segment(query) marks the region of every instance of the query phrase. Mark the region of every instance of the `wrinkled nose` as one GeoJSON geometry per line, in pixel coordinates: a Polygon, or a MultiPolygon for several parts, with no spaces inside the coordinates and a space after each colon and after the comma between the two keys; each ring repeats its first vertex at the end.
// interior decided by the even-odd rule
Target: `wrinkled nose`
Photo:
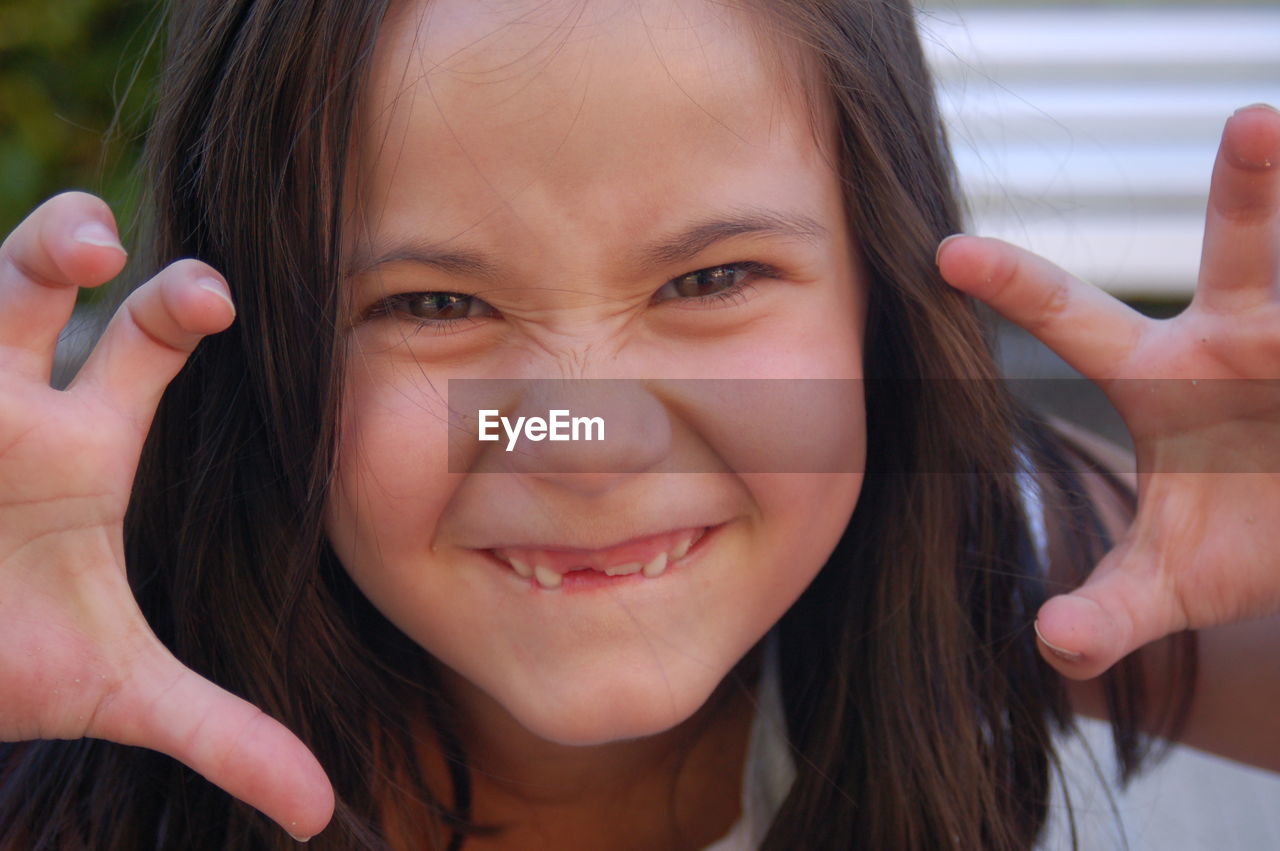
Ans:
{"type": "Polygon", "coordinates": [[[673,429],[668,411],[644,380],[632,379],[556,379],[450,379],[448,388],[451,417],[450,472],[518,474],[571,490],[587,493],[602,492],[616,486],[623,477],[656,470],[671,453],[673,429]]]}

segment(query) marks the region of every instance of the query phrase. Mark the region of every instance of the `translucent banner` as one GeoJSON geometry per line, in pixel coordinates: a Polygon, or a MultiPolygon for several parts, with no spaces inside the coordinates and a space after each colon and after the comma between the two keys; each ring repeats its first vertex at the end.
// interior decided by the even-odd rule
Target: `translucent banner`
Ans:
{"type": "MultiPolygon", "coordinates": [[[[742,379],[452,379],[448,382],[449,470],[454,473],[859,473],[867,469],[866,406],[890,403],[905,412],[897,428],[910,433],[922,422],[931,429],[972,428],[976,418],[948,414],[1009,393],[1033,409],[1052,408],[1087,429],[1101,429],[1113,436],[1127,426],[1140,473],[1280,473],[1280,380],[1117,380],[1101,389],[1082,379],[1020,379],[999,381],[999,388],[979,380],[742,379]],[[1072,405],[1083,409],[1088,417],[1072,417],[1072,405]],[[1127,412],[1123,423],[1116,408],[1127,412]]],[[[889,466],[921,473],[963,473],[973,468],[968,460],[930,457],[922,451],[917,457],[896,459],[889,466]]],[[[911,445],[896,434],[872,442],[872,447],[911,445]]],[[[1010,473],[1022,472],[1027,452],[1010,453],[1010,473]]],[[[871,469],[886,467],[872,459],[871,469]]]]}

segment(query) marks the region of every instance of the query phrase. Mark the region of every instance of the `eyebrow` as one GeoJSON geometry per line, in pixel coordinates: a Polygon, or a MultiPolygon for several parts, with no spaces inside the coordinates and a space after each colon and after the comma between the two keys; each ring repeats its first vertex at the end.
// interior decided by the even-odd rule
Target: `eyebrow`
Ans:
{"type": "MultiPolygon", "coordinates": [[[[727,214],[699,220],[673,233],[659,238],[631,256],[631,263],[643,269],[671,265],[690,260],[716,243],[740,236],[770,236],[818,244],[829,236],[829,231],[815,219],[802,213],[774,211],[757,208],[744,208],[727,214]]],[[[449,274],[495,281],[503,277],[503,267],[480,252],[461,248],[451,248],[419,241],[399,245],[371,260],[359,260],[345,273],[348,278],[365,274],[378,267],[392,263],[407,262],[429,266],[449,274]]]]}

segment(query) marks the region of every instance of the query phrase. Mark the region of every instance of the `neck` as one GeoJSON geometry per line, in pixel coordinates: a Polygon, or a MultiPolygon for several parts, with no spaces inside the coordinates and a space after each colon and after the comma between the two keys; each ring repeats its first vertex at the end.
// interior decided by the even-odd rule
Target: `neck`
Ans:
{"type": "MultiPolygon", "coordinates": [[[[727,832],[740,815],[739,799],[760,661],[759,647],[747,656],[694,715],[669,731],[643,738],[582,747],[560,745],[534,736],[486,694],[442,666],[439,675],[459,718],[466,720],[460,731],[472,779],[472,821],[504,826],[495,836],[469,839],[466,849],[597,847],[703,848],[727,832]]],[[[431,787],[442,801],[451,801],[449,781],[442,760],[436,754],[426,761],[431,787]]]]}

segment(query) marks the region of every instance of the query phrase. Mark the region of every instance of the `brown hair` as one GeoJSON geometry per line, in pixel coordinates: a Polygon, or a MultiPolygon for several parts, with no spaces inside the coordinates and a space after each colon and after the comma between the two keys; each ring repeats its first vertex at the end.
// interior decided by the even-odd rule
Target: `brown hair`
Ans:
{"type": "MultiPolygon", "coordinates": [[[[333,462],[341,375],[339,210],[355,111],[387,0],[183,0],[174,4],[158,113],[149,143],[153,265],[195,255],[224,272],[240,310],[233,328],[205,341],[166,395],[146,447],[126,525],[130,579],[148,621],[180,660],[285,722],[315,751],[334,783],[339,803],[334,821],[311,845],[318,848],[383,848],[390,801],[424,814],[418,835],[433,848],[460,847],[469,831],[469,776],[464,753],[423,651],[387,623],[353,586],[325,542],[321,518],[333,462]],[[428,789],[405,706],[422,706],[452,769],[452,790],[428,789]]],[[[942,282],[932,261],[937,242],[961,227],[950,160],[908,3],[885,0],[773,0],[751,4],[777,46],[797,45],[816,60],[836,117],[847,212],[871,278],[867,338],[868,469],[859,504],[831,561],[780,624],[784,706],[799,775],[765,842],[765,848],[1028,848],[1045,822],[1054,759],[1053,732],[1071,721],[1061,679],[1038,657],[1030,625],[1046,592],[1016,478],[1022,452],[1054,473],[1046,484],[1047,521],[1068,541],[1071,574],[1082,578],[1108,545],[1064,445],[1020,411],[1001,387],[977,310],[942,282]]],[[[0,754],[0,848],[289,848],[292,843],[276,826],[167,757],[98,740],[9,745],[0,754]]],[[[1120,760],[1131,771],[1141,755],[1142,681],[1131,661],[1106,677],[1120,760]]]]}

